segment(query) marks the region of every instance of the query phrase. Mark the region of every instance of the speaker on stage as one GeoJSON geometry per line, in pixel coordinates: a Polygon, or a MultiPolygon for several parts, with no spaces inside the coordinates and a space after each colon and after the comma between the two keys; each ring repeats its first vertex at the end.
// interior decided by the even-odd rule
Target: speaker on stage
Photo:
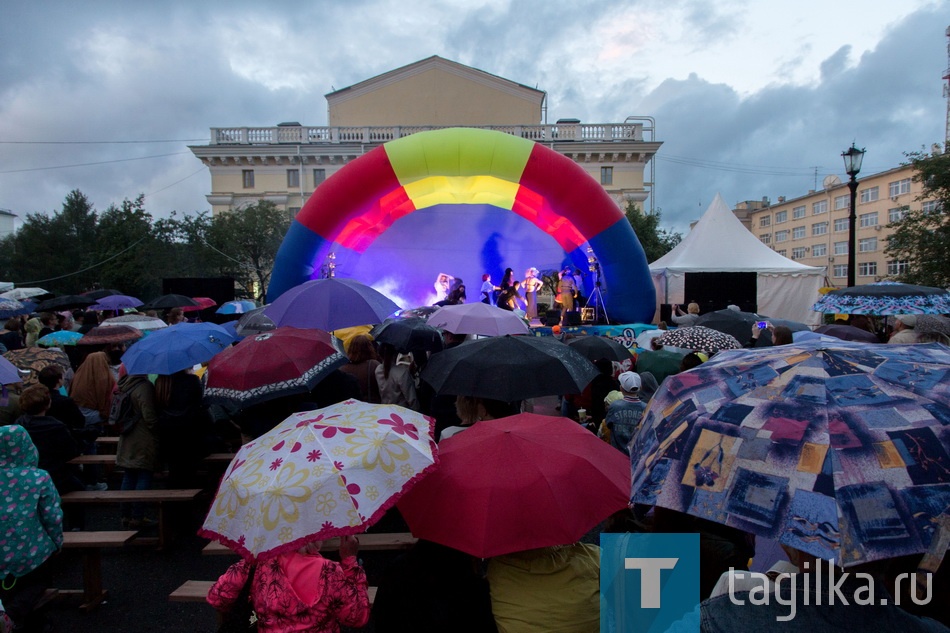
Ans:
{"type": "Polygon", "coordinates": [[[560,310],[549,310],[545,313],[544,320],[544,326],[551,326],[558,325],[560,321],[560,310]]]}
{"type": "Polygon", "coordinates": [[[569,311],[565,313],[565,321],[567,326],[581,326],[581,313],[577,311],[569,311]]]}

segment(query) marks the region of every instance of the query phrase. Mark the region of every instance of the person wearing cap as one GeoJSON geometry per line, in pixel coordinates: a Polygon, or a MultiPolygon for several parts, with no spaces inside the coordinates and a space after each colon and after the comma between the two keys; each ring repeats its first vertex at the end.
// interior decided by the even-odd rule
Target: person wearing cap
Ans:
{"type": "Polygon", "coordinates": [[[918,336],[915,329],[916,325],[916,316],[911,314],[899,315],[895,318],[895,323],[893,332],[887,343],[895,344],[913,344],[918,342],[918,336]]]}
{"type": "Polygon", "coordinates": [[[628,371],[620,374],[617,378],[624,398],[615,401],[610,404],[605,419],[605,424],[610,433],[610,443],[616,448],[629,455],[628,445],[639,427],[646,405],[640,398],[641,378],[636,372],[628,371]]]}
{"type": "Polygon", "coordinates": [[[678,304],[674,304],[674,313],[671,317],[672,321],[679,326],[686,327],[696,325],[696,322],[699,318],[700,309],[698,303],[692,302],[687,305],[687,313],[683,314],[678,304]]]}

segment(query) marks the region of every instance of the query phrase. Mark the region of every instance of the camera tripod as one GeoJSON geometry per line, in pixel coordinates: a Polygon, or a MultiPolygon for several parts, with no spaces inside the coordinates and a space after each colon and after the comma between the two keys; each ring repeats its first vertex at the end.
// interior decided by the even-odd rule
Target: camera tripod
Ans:
{"type": "Polygon", "coordinates": [[[601,314],[603,319],[603,323],[610,323],[603,298],[601,281],[597,280],[594,288],[587,300],[587,307],[592,307],[594,311],[593,323],[597,324],[601,322],[601,314]]]}

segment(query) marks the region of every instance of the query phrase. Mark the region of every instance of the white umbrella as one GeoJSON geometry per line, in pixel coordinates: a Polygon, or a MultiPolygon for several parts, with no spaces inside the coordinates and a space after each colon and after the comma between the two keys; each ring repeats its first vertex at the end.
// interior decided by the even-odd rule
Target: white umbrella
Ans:
{"type": "Polygon", "coordinates": [[[4,298],[19,301],[33,297],[49,294],[49,292],[44,289],[36,287],[28,287],[26,288],[16,288],[0,294],[0,298],[4,298]]]}
{"type": "Polygon", "coordinates": [[[490,336],[499,336],[509,334],[529,334],[529,329],[524,320],[519,317],[513,312],[478,302],[474,303],[443,306],[429,316],[427,322],[430,326],[450,331],[456,334],[476,334],[490,336]]]}
{"type": "Polygon", "coordinates": [[[166,323],[161,319],[154,317],[139,315],[126,315],[115,317],[104,320],[99,327],[107,327],[124,325],[144,331],[154,330],[168,327],[166,323]]]}

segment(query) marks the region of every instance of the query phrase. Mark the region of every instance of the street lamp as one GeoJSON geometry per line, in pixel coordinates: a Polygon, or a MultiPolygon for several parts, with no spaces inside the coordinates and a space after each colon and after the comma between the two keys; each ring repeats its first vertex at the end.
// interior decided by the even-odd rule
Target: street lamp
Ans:
{"type": "Polygon", "coordinates": [[[845,165],[845,171],[850,177],[848,184],[850,192],[849,227],[849,253],[847,277],[848,288],[856,285],[856,256],[857,252],[856,241],[856,207],[857,183],[856,176],[860,171],[862,164],[865,149],[859,149],[853,144],[847,151],[842,153],[845,165]]]}

